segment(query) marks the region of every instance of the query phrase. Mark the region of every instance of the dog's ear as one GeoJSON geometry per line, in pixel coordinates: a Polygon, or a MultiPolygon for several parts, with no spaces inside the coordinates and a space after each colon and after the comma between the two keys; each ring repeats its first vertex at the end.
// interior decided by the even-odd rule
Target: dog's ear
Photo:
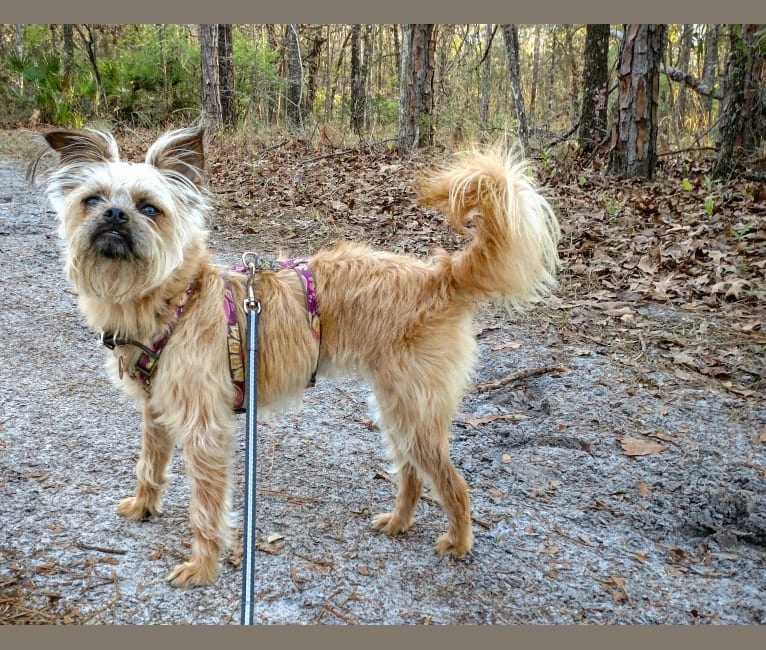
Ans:
{"type": "Polygon", "coordinates": [[[160,137],[149,149],[146,156],[146,163],[154,166],[160,169],[169,171],[184,177],[196,185],[203,181],[205,160],[204,144],[205,126],[195,126],[168,132],[160,137]]]}
{"type": "Polygon", "coordinates": [[[48,132],[44,136],[46,141],[51,148],[59,153],[62,165],[74,163],[115,162],[120,158],[117,144],[112,135],[106,132],[94,130],[80,130],[68,129],[48,132]]]}

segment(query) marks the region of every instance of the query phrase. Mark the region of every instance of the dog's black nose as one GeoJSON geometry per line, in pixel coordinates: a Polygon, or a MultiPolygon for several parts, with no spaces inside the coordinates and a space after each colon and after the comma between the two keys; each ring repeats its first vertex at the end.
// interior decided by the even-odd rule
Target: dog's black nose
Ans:
{"type": "Polygon", "coordinates": [[[104,220],[109,223],[116,224],[122,224],[128,222],[128,217],[126,213],[119,208],[111,207],[104,212],[104,220]]]}

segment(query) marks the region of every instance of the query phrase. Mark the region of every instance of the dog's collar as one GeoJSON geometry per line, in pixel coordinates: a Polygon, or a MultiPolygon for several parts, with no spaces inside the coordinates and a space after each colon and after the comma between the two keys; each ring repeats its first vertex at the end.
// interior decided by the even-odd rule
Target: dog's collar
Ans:
{"type": "MultiPolygon", "coordinates": [[[[308,383],[308,387],[314,386],[319,360],[319,345],[321,338],[321,329],[315,280],[306,259],[276,260],[257,255],[255,265],[257,271],[292,269],[299,275],[303,284],[310,330],[317,344],[317,356],[312,374],[308,383]]],[[[244,412],[245,390],[245,370],[244,353],[235,303],[228,275],[224,272],[223,277],[225,287],[224,300],[224,310],[227,320],[227,334],[231,379],[236,390],[234,409],[237,412],[244,412]]],[[[242,264],[230,267],[231,272],[246,274],[248,270],[242,264]]]]}
{"type": "MultiPolygon", "coordinates": [[[[104,346],[113,351],[118,347],[130,345],[139,348],[141,352],[133,367],[129,372],[129,376],[142,384],[145,390],[149,391],[152,376],[155,371],[161,354],[185,309],[189,297],[194,291],[196,283],[191,283],[176,301],[174,310],[171,318],[160,333],[148,346],[136,340],[123,337],[113,332],[101,331],[101,341],[104,346]]],[[[125,370],[123,363],[123,357],[119,355],[118,364],[119,376],[122,380],[125,370]]]]}

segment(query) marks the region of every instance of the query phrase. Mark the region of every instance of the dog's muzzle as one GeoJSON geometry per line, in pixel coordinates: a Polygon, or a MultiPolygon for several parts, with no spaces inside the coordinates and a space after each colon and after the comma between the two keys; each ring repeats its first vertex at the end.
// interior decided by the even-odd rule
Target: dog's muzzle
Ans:
{"type": "Polygon", "coordinates": [[[104,218],[94,230],[91,236],[91,244],[94,249],[105,257],[112,259],[125,259],[134,257],[134,248],[132,235],[128,223],[127,217],[120,211],[121,218],[109,218],[108,216],[114,208],[106,212],[104,218]]]}

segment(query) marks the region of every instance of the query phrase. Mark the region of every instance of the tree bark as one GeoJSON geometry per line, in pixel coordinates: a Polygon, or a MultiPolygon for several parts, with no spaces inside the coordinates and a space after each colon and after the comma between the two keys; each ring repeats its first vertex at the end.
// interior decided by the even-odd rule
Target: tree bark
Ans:
{"type": "Polygon", "coordinates": [[[291,129],[299,131],[303,129],[303,116],[301,108],[303,88],[303,71],[300,48],[298,25],[290,24],[287,31],[287,96],[286,111],[288,124],[291,129]]]}
{"type": "Polygon", "coordinates": [[[351,35],[350,31],[347,32],[341,45],[335,65],[334,71],[332,75],[328,74],[329,89],[327,93],[326,104],[326,117],[327,121],[331,121],[333,117],[334,107],[334,99],[337,92],[337,88],[346,48],[348,44],[351,35]]]}
{"type": "MultiPolygon", "coordinates": [[[[718,52],[719,36],[720,30],[717,24],[707,25],[704,42],[704,54],[702,78],[703,83],[710,88],[714,88],[719,61],[718,52]]],[[[712,109],[712,97],[708,96],[703,99],[703,105],[707,111],[709,120],[712,109]]]]}
{"type": "Polygon", "coordinates": [[[515,24],[503,24],[502,27],[505,40],[508,63],[509,82],[513,99],[514,112],[517,120],[518,136],[524,150],[528,150],[529,144],[529,137],[525,107],[521,84],[519,54],[518,32],[515,24]]]}
{"type": "Polygon", "coordinates": [[[304,119],[309,113],[313,112],[318,83],[319,71],[322,55],[322,50],[327,39],[322,35],[323,29],[321,26],[312,29],[308,39],[311,44],[310,51],[302,58],[306,69],[306,88],[302,105],[302,115],[304,119]]]}
{"type": "Polygon", "coordinates": [[[491,90],[491,45],[494,33],[492,24],[485,24],[485,37],[486,43],[484,56],[481,65],[481,84],[479,114],[479,120],[481,128],[486,128],[489,117],[490,96],[491,90]]]}
{"type": "Polygon", "coordinates": [[[698,93],[703,97],[711,100],[723,98],[723,93],[712,85],[689,74],[677,68],[665,65],[662,65],[660,69],[665,74],[674,81],[684,84],[684,86],[698,93]]]}
{"type": "Polygon", "coordinates": [[[217,24],[199,24],[201,74],[201,95],[202,111],[206,121],[212,128],[219,129],[222,123],[222,109],[220,96],[218,56],[218,33],[217,24]]]}
{"type": "Polygon", "coordinates": [[[739,150],[749,153],[755,152],[766,137],[766,97],[762,89],[766,83],[766,47],[756,42],[756,34],[760,25],[745,24],[730,26],[730,47],[727,65],[727,74],[724,86],[724,97],[721,109],[720,136],[720,151],[712,174],[717,178],[726,178],[734,168],[734,155],[739,150]]]}
{"type": "Polygon", "coordinates": [[[351,92],[350,115],[350,125],[355,134],[361,135],[364,127],[364,86],[361,59],[361,24],[353,24],[351,31],[351,92]]]}
{"type": "Polygon", "coordinates": [[[398,137],[400,148],[404,151],[433,144],[433,116],[434,96],[433,92],[435,51],[435,24],[411,24],[402,26],[401,62],[400,71],[400,91],[398,137]]]}
{"type": "Polygon", "coordinates": [[[363,91],[364,129],[369,130],[370,126],[370,115],[369,100],[372,70],[371,65],[373,58],[373,24],[366,24],[363,37],[362,77],[363,91]]]}
{"type": "MultiPolygon", "coordinates": [[[[681,39],[681,43],[678,66],[681,72],[685,75],[689,75],[689,64],[692,46],[693,25],[689,24],[684,24],[682,28],[681,39]]],[[[687,91],[684,84],[678,90],[675,121],[678,129],[682,131],[686,114],[687,91]]]]}
{"type": "Polygon", "coordinates": [[[578,139],[581,150],[585,153],[592,152],[599,143],[605,138],[607,131],[608,58],[610,28],[609,24],[588,24],[586,28],[586,37],[584,49],[583,93],[579,124],[578,139]]]}
{"type": "Polygon", "coordinates": [[[68,82],[71,78],[74,71],[74,28],[73,24],[63,24],[63,45],[64,49],[63,66],[64,75],[68,82]]]}
{"type": "Polygon", "coordinates": [[[631,24],[625,25],[618,69],[618,117],[616,127],[616,141],[611,153],[610,172],[621,176],[653,178],[656,164],[656,145],[658,124],[657,113],[660,69],[665,45],[666,25],[631,24]]]}
{"type": "Polygon", "coordinates": [[[537,95],[537,91],[539,83],[540,41],[541,43],[541,25],[535,24],[532,69],[532,82],[530,90],[530,103],[529,112],[534,120],[535,112],[537,95]]]}
{"type": "Polygon", "coordinates": [[[232,30],[232,24],[217,24],[218,46],[218,58],[219,88],[222,124],[226,127],[232,127],[236,125],[235,83],[233,57],[232,30]]]}

